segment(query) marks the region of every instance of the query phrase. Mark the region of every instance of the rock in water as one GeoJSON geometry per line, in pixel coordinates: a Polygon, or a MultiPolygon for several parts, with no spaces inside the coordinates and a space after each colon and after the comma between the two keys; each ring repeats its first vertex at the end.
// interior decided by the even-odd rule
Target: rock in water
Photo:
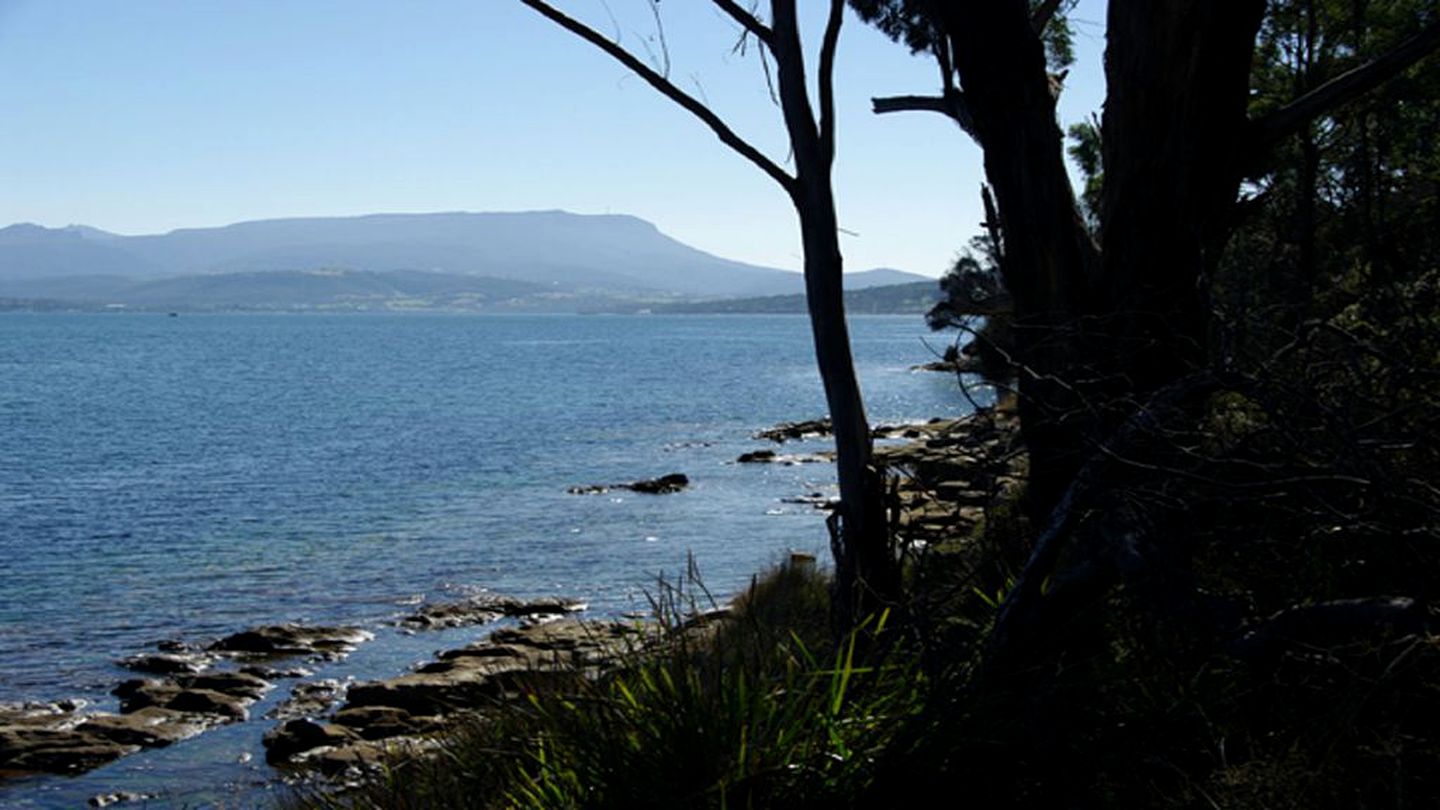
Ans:
{"type": "Polygon", "coordinates": [[[689,486],[689,479],[685,474],[674,473],[665,475],[655,479],[638,481],[630,484],[628,488],[638,493],[655,494],[667,494],[681,491],[689,486]]]}
{"type": "Polygon", "coordinates": [[[316,681],[295,684],[290,697],[269,711],[265,717],[275,719],[288,719],[317,716],[323,713],[344,696],[348,684],[335,679],[324,679],[316,681]]]}
{"type": "Polygon", "coordinates": [[[274,658],[313,655],[326,658],[339,658],[353,651],[357,645],[372,638],[372,634],[354,627],[312,627],[295,624],[282,624],[254,628],[222,638],[208,647],[209,651],[274,658]]]}
{"type": "Polygon", "coordinates": [[[570,487],[567,491],[571,494],[603,494],[615,489],[624,489],[644,494],[669,494],[679,492],[688,487],[690,483],[687,475],[680,473],[672,473],[653,479],[643,479],[635,482],[603,485],[591,485],[570,487]]]}
{"type": "Polygon", "coordinates": [[[163,675],[186,674],[196,674],[207,668],[213,661],[213,657],[195,653],[165,652],[154,654],[142,654],[128,657],[117,661],[118,665],[136,671],[163,675]]]}
{"type": "Polygon", "coordinates": [[[332,724],[321,724],[306,718],[297,718],[285,722],[265,734],[262,741],[267,751],[267,761],[273,764],[280,764],[288,761],[297,754],[321,747],[334,747],[357,741],[360,735],[348,727],[332,724]]]}
{"type": "Polygon", "coordinates": [[[832,428],[829,417],[797,422],[784,422],[770,428],[753,433],[753,438],[764,439],[780,443],[790,440],[797,440],[805,438],[817,438],[830,435],[832,428]]]}
{"type": "Polygon", "coordinates": [[[558,597],[548,597],[524,600],[507,597],[481,596],[466,600],[428,604],[399,621],[402,626],[424,629],[451,628],[487,623],[503,616],[525,618],[540,616],[556,616],[585,610],[588,606],[584,602],[558,597]]]}

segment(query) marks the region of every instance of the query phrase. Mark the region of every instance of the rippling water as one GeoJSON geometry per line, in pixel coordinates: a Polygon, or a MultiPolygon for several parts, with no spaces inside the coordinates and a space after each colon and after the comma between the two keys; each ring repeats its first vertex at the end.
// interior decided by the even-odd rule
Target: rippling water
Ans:
{"type": "MultiPolygon", "coordinates": [[[[712,591],[732,593],[759,567],[791,548],[824,550],[824,526],[812,510],[776,499],[824,487],[833,475],[828,465],[777,467],[727,463],[759,444],[748,437],[757,427],[825,412],[804,318],[784,316],[605,316],[278,315],[0,314],[0,701],[81,696],[98,701],[122,674],[110,662],[166,638],[201,640],[250,625],[287,620],[381,624],[415,597],[442,599],[480,588],[517,595],[564,593],[585,598],[599,613],[639,608],[658,571],[678,572],[692,552],[712,591]],[[565,494],[570,485],[632,480],[672,472],[689,474],[693,488],[673,496],[565,494]]],[[[965,407],[947,375],[910,373],[910,365],[932,359],[919,317],[870,317],[852,322],[855,352],[873,420],[894,420],[960,413],[965,407]]],[[[395,674],[416,654],[369,654],[377,674],[395,674]]]]}

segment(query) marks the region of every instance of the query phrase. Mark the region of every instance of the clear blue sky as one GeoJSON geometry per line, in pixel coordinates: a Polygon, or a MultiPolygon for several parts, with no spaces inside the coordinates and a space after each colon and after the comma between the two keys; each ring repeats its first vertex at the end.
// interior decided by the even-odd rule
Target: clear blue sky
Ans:
{"type": "MultiPolygon", "coordinates": [[[[639,215],[680,240],[726,257],[797,270],[799,249],[793,214],[777,185],[716,141],[708,130],[602,55],[512,0],[0,0],[0,225],[27,220],[54,227],[78,222],[130,235],[272,217],[456,210],[483,211],[550,209],[639,215]]],[[[842,35],[836,81],[840,144],[835,178],[839,200],[848,269],[890,266],[937,276],[977,227],[980,152],[944,117],[923,113],[873,116],[868,101],[874,95],[932,92],[939,86],[935,68],[850,18],[842,35]]],[[[778,161],[787,158],[783,132],[756,58],[731,53],[737,30],[704,0],[667,0],[661,4],[675,80],[704,97],[738,130],[778,161]]],[[[1092,0],[1078,9],[1080,58],[1060,107],[1063,122],[1078,120],[1101,103],[1102,3],[1092,0]]],[[[601,0],[564,0],[556,4],[608,31],[642,54],[655,26],[640,0],[601,0]]],[[[823,2],[801,0],[816,39],[823,2]]]]}

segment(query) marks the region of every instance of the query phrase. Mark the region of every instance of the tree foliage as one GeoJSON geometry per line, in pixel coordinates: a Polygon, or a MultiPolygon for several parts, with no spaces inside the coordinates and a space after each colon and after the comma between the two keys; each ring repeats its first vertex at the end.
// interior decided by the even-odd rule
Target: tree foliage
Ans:
{"type": "MultiPolygon", "coordinates": [[[[1048,68],[1032,4],[855,0],[857,11],[908,46],[931,52],[951,74],[941,89],[947,105],[877,103],[877,109],[940,109],[981,146],[998,209],[1000,272],[1014,308],[1011,347],[1031,465],[1028,518],[1014,542],[1031,549],[1024,567],[976,586],[980,593],[1003,592],[990,626],[968,638],[962,693],[926,740],[952,739],[943,770],[989,780],[997,797],[1037,804],[1099,795],[1096,806],[1392,806],[1399,796],[1440,796],[1423,763],[1440,749],[1435,733],[1423,730],[1440,708],[1423,696],[1440,675],[1431,609],[1440,575],[1440,421],[1439,150],[1439,34],[1435,2],[1142,3],[1109,3],[1105,115],[1071,125],[1068,150],[1086,184],[1073,194],[1056,159],[1063,148],[1052,100],[1038,94],[1048,68]],[[1016,730],[977,748],[958,738],[1004,727],[1016,730]],[[1311,717],[1327,702],[1343,716],[1311,717]],[[1368,704],[1348,698],[1362,688],[1375,698],[1368,704]]],[[[936,320],[952,323],[974,293],[977,263],[963,259],[944,282],[951,298],[936,320]]]]}

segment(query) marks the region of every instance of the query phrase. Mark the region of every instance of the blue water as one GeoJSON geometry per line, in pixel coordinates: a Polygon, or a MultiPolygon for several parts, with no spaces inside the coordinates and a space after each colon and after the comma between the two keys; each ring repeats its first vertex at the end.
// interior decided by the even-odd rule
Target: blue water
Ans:
{"type": "MultiPolygon", "coordinates": [[[[787,316],[650,316],[274,315],[0,314],[0,701],[84,697],[105,706],[105,691],[124,675],[111,662],[168,637],[199,641],[248,626],[281,621],[348,622],[379,628],[416,598],[446,599],[479,589],[517,595],[566,594],[586,599],[599,614],[641,608],[658,572],[679,572],[692,553],[710,589],[721,595],[740,589],[755,570],[791,549],[824,551],[824,526],[815,511],[777,499],[826,487],[834,475],[829,465],[782,467],[729,464],[741,452],[758,447],[750,432],[778,421],[818,416],[825,410],[805,319],[787,316]],[[566,494],[571,485],[627,481],[672,472],[689,474],[693,488],[673,496],[566,494]]],[[[899,420],[961,413],[966,407],[948,375],[911,373],[910,366],[933,358],[919,317],[865,317],[852,321],[854,349],[872,420],[899,420]]],[[[142,754],[84,777],[82,789],[134,782],[135,771],[190,781],[184,743],[169,751],[142,754]]],[[[423,649],[393,634],[374,641],[358,676],[392,675],[439,643],[428,635],[423,649]]],[[[249,746],[259,731],[221,730],[205,737],[223,739],[249,746]]],[[[0,806],[34,792],[1,786],[0,806]]]]}

